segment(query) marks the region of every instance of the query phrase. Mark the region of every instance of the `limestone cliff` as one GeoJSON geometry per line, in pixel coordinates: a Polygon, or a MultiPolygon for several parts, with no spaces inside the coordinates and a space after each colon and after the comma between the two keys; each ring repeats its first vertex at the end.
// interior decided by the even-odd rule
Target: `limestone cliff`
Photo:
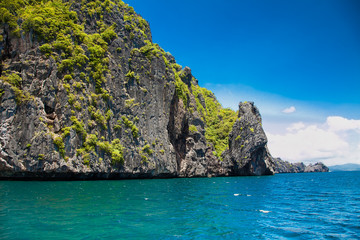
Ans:
{"type": "Polygon", "coordinates": [[[251,103],[240,103],[238,113],[222,108],[212,93],[200,87],[188,67],[182,68],[171,55],[152,42],[149,24],[129,6],[118,0],[108,1],[20,1],[4,1],[0,3],[0,113],[0,178],[82,179],[225,176],[234,175],[261,175],[274,173],[271,157],[266,147],[267,140],[261,126],[261,117],[256,107],[251,103]]]}

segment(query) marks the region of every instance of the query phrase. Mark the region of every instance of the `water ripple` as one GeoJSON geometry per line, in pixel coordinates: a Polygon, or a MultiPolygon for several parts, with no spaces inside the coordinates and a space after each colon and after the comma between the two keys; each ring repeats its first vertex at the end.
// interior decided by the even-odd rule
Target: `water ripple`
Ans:
{"type": "Polygon", "coordinates": [[[347,173],[281,174],[274,176],[221,178],[140,180],[72,182],[0,182],[0,239],[290,239],[360,239],[360,172],[347,173]]]}

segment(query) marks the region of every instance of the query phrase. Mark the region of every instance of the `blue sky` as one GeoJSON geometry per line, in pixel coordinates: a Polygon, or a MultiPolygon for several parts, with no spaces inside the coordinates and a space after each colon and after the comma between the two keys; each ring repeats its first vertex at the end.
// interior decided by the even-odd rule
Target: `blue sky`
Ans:
{"type": "MultiPolygon", "coordinates": [[[[236,110],[239,101],[254,101],[262,113],[265,130],[268,134],[270,151],[275,155],[291,161],[306,161],[310,162],[320,160],[330,164],[346,162],[360,162],[360,130],[357,126],[360,116],[360,0],[247,0],[243,1],[235,0],[211,1],[199,0],[167,1],[127,0],[126,2],[150,23],[154,42],[158,43],[164,50],[170,52],[182,66],[189,66],[200,85],[213,91],[224,107],[230,107],[236,110]],[[282,143],[298,138],[293,144],[301,144],[301,134],[312,129],[314,134],[324,132],[323,136],[319,136],[319,149],[312,150],[317,154],[307,154],[304,148],[296,157],[283,150],[282,143]],[[329,137],[330,132],[336,135],[333,141],[338,140],[337,145],[342,146],[335,156],[331,156],[331,149],[325,149],[323,145],[329,137]],[[330,121],[332,116],[339,116],[343,120],[335,123],[342,126],[348,124],[347,120],[355,120],[352,129],[333,127],[334,121],[330,121]],[[340,155],[340,151],[352,153],[340,155]],[[303,127],[296,130],[295,125],[303,127]]],[[[295,149],[294,145],[286,148],[295,149]]]]}

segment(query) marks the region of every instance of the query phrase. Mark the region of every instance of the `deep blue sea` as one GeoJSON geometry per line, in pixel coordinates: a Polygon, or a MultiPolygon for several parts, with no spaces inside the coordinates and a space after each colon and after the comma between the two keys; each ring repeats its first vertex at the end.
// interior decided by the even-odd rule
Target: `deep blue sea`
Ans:
{"type": "Polygon", "coordinates": [[[70,181],[50,182],[0,181],[0,239],[247,239],[360,239],[360,172],[332,172],[326,173],[281,174],[273,176],[252,177],[133,180],[103,181],[70,181]]]}

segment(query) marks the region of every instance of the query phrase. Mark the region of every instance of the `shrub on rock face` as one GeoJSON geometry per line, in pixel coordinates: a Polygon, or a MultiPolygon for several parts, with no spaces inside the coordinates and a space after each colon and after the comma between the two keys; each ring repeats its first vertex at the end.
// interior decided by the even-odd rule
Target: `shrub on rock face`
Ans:
{"type": "Polygon", "coordinates": [[[196,133],[198,131],[196,126],[194,125],[190,125],[189,127],[189,131],[192,133],[196,133]]]}

